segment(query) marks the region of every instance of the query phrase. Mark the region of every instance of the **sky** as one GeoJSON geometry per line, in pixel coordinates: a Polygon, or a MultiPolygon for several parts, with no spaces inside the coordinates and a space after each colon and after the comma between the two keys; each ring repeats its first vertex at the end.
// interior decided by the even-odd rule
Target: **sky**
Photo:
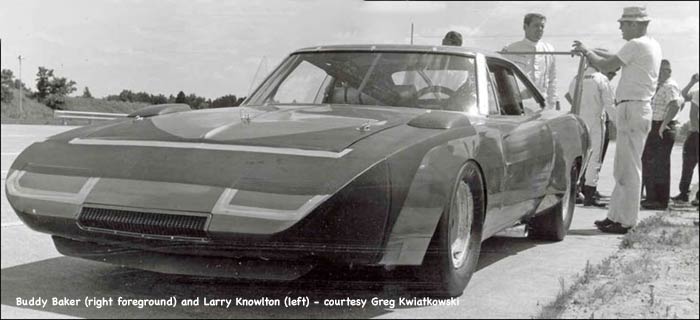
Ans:
{"type": "MultiPolygon", "coordinates": [[[[523,39],[522,19],[527,12],[539,12],[548,17],[543,40],[552,44],[558,50],[569,51],[573,40],[580,40],[590,47],[602,47],[616,53],[625,42],[621,37],[617,20],[626,6],[645,6],[652,20],[648,33],[661,44],[665,59],[672,61],[674,78],[682,88],[698,70],[699,8],[697,1],[689,2],[564,2],[560,1],[424,2],[366,2],[355,0],[238,0],[234,1],[212,0],[1,0],[0,8],[1,67],[19,74],[18,56],[22,55],[22,79],[33,87],[39,65],[55,70],[56,75],[76,81],[77,95],[87,86],[95,98],[117,93],[124,89],[169,95],[182,91],[213,99],[228,94],[247,96],[251,89],[287,55],[298,48],[330,44],[411,43],[411,24],[413,24],[413,44],[439,44],[446,31],[455,30],[463,34],[465,46],[497,51],[509,43],[523,39]]],[[[559,91],[563,93],[575,71],[576,61],[563,57],[558,59],[559,73],[559,91]]],[[[689,107],[679,116],[686,119],[689,107]]]]}

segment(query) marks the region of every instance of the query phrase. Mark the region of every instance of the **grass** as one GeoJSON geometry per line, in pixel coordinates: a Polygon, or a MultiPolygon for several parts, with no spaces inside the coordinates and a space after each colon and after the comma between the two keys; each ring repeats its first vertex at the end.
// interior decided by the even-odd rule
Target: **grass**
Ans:
{"type": "Polygon", "coordinates": [[[652,249],[665,246],[670,247],[677,247],[685,245],[692,245],[692,241],[694,234],[691,227],[683,226],[669,221],[660,215],[655,215],[642,221],[623,237],[620,247],[621,249],[634,248],[641,248],[652,249]]]}
{"type": "MultiPolygon", "coordinates": [[[[663,317],[663,312],[657,312],[661,300],[655,291],[654,281],[669,273],[671,266],[665,269],[663,264],[658,261],[657,256],[660,252],[670,252],[674,253],[681,248],[698,251],[698,231],[696,226],[673,222],[661,215],[656,215],[642,221],[624,236],[617,253],[603,260],[600,264],[593,266],[587,262],[582,275],[577,275],[572,285],[567,288],[563,278],[559,278],[560,286],[560,291],[554,301],[544,306],[535,318],[559,318],[571,306],[580,306],[582,310],[596,309],[596,306],[608,304],[616,297],[624,298],[629,295],[639,295],[641,290],[645,293],[641,299],[645,304],[647,308],[646,312],[663,317]]],[[[670,317],[670,305],[665,305],[665,316],[670,317]]],[[[595,318],[595,311],[591,311],[590,317],[595,318]]]]}
{"type": "Polygon", "coordinates": [[[66,100],[65,110],[99,112],[122,113],[130,113],[149,105],[145,103],[136,103],[117,101],[109,101],[101,99],[74,97],[67,97],[66,100]]]}
{"type": "Polygon", "coordinates": [[[27,97],[22,100],[22,113],[19,112],[19,90],[13,89],[13,98],[10,103],[0,102],[0,114],[2,123],[18,123],[47,124],[58,123],[60,122],[53,119],[53,113],[51,109],[35,100],[27,97]]]}
{"type": "MultiPolygon", "coordinates": [[[[13,89],[13,100],[9,103],[1,102],[0,122],[5,123],[44,124],[62,124],[63,120],[54,118],[52,109],[36,100],[25,95],[22,101],[22,113],[19,112],[19,90],[13,89]]],[[[145,103],[133,103],[117,101],[110,101],[99,99],[76,97],[66,97],[66,101],[63,110],[96,112],[119,113],[129,113],[149,105],[145,103]]],[[[87,124],[89,120],[69,120],[70,124],[87,124]]]]}

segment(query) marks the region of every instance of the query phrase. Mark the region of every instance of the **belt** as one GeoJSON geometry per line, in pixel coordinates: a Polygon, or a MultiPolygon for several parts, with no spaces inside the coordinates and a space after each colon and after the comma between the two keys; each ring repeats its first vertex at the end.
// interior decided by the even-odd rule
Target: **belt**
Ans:
{"type": "Polygon", "coordinates": [[[646,100],[620,100],[622,101],[617,101],[615,105],[618,105],[622,103],[629,102],[649,102],[646,100]]]}

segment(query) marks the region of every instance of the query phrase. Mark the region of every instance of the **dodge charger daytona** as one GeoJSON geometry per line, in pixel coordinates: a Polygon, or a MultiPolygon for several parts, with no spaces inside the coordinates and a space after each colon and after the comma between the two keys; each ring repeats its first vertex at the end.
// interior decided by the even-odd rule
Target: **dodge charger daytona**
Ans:
{"type": "Polygon", "coordinates": [[[32,229],[52,235],[55,245],[61,254],[157,272],[239,278],[289,280],[299,278],[317,266],[330,264],[414,268],[417,276],[445,295],[461,295],[476,268],[482,241],[511,226],[525,223],[528,238],[562,241],[572,220],[576,182],[590,152],[587,128],[576,114],[547,109],[542,95],[520,69],[502,55],[469,48],[404,45],[347,45],[304,48],[289,55],[257,88],[240,107],[192,110],[187,105],[171,104],[149,106],[124,118],[78,128],[39,141],[25,149],[11,166],[6,181],[7,198],[21,220],[32,229]]]}

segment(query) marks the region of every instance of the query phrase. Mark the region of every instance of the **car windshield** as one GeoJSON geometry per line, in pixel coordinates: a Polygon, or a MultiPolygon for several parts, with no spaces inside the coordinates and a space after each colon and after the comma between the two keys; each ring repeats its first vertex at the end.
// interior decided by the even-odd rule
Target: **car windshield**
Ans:
{"type": "Polygon", "coordinates": [[[251,98],[248,105],[307,105],[324,104],[369,105],[463,111],[469,111],[476,108],[476,79],[474,57],[439,53],[385,52],[371,52],[326,52],[294,54],[285,60],[281,65],[260,87],[251,98]]]}

